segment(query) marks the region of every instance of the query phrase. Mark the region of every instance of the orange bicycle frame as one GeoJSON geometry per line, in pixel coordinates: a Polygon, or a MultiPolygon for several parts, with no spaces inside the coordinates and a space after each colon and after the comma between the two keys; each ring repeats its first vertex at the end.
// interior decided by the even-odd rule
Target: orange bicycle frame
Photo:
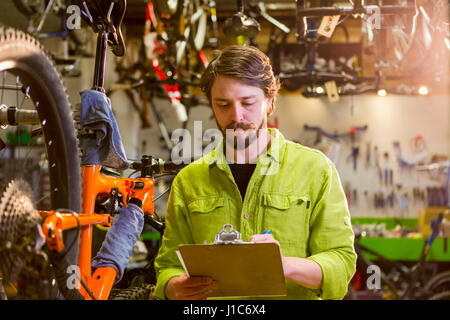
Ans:
{"type": "MultiPolygon", "coordinates": [[[[117,274],[114,268],[110,267],[101,267],[97,268],[91,277],[92,232],[93,224],[99,224],[105,226],[111,226],[113,219],[110,214],[95,214],[95,202],[98,195],[104,194],[109,195],[112,189],[116,188],[121,195],[125,206],[133,191],[138,190],[142,192],[146,192],[150,194],[143,208],[145,214],[154,214],[154,179],[150,178],[140,178],[136,179],[130,178],[114,177],[105,175],[100,172],[101,165],[88,165],[82,167],[82,187],[83,191],[82,196],[83,203],[82,208],[83,213],[79,214],[66,213],[51,211],[39,211],[40,215],[44,218],[43,226],[43,230],[49,249],[54,251],[61,252],[63,248],[63,243],[62,232],[79,226],[81,230],[79,252],[79,265],[81,278],[85,283],[96,299],[107,299],[109,295],[117,274]]],[[[89,293],[81,286],[80,293],[87,299],[92,299],[89,293]]]]}
{"type": "MultiPolygon", "coordinates": [[[[139,194],[149,194],[142,208],[145,214],[154,214],[154,178],[148,178],[128,178],[114,177],[102,174],[100,165],[82,165],[82,214],[56,212],[52,211],[48,212],[43,211],[39,212],[44,219],[43,229],[50,251],[62,252],[63,246],[62,231],[80,227],[79,265],[81,278],[90,292],[81,287],[79,291],[85,299],[92,299],[91,292],[95,299],[107,299],[116,278],[116,270],[111,267],[98,267],[91,276],[91,261],[92,247],[93,225],[98,224],[112,226],[112,217],[108,214],[95,214],[95,199],[100,195],[110,195],[113,188],[117,189],[122,196],[124,206],[126,206],[129,199],[134,191],[139,191],[139,194]]],[[[120,26],[126,7],[126,1],[111,1],[109,11],[96,5],[88,7],[84,4],[85,14],[92,19],[86,22],[91,25],[98,34],[96,51],[93,89],[104,93],[104,81],[107,47],[111,45],[113,52],[117,55],[123,55],[125,48],[121,32],[120,26]],[[110,33],[114,33],[114,37],[109,37],[110,33]],[[110,19],[112,14],[115,19],[110,19]]]]}

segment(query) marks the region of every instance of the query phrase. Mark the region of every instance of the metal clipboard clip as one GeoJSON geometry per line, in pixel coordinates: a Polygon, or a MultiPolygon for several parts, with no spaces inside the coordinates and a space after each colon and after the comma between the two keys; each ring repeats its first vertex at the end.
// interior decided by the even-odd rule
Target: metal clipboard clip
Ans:
{"type": "Polygon", "coordinates": [[[214,243],[217,244],[228,244],[243,243],[243,242],[241,238],[241,233],[236,230],[231,224],[225,224],[220,232],[216,234],[216,235],[214,243]]]}

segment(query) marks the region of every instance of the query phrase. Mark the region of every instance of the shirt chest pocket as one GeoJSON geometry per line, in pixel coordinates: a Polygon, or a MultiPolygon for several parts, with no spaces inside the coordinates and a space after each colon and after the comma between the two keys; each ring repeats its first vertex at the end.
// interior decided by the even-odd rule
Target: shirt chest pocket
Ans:
{"type": "Polygon", "coordinates": [[[215,236],[222,229],[223,225],[229,223],[229,212],[226,198],[219,196],[209,196],[191,201],[188,205],[190,216],[193,240],[197,243],[203,243],[205,240],[209,243],[214,242],[215,236]]]}
{"type": "Polygon", "coordinates": [[[309,236],[309,213],[310,201],[306,196],[295,194],[269,193],[265,193],[262,198],[264,214],[263,217],[263,226],[264,230],[272,230],[272,235],[279,241],[281,246],[290,246],[295,245],[298,249],[302,248],[306,250],[307,243],[309,236]]]}

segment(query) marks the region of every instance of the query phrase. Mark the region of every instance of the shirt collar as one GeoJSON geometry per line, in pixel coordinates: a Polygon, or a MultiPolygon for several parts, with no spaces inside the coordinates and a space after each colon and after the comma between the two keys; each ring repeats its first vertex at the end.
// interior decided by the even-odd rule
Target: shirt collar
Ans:
{"type": "Polygon", "coordinates": [[[273,138],[269,149],[266,153],[265,155],[270,157],[279,163],[281,160],[284,149],[285,140],[283,135],[282,134],[278,129],[274,128],[268,128],[269,133],[271,134],[273,138]]]}

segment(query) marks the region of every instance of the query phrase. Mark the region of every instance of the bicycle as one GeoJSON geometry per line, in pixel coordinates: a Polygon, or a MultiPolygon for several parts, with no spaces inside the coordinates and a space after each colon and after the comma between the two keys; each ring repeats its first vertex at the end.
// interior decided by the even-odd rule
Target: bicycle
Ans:
{"type": "Polygon", "coordinates": [[[437,79],[443,71],[437,67],[445,64],[448,51],[449,36],[448,21],[445,21],[446,4],[442,1],[432,1],[416,2],[412,0],[392,1],[387,4],[376,0],[370,1],[349,1],[348,5],[342,4],[336,5],[330,1],[321,1],[319,6],[303,1],[296,1],[296,43],[280,45],[275,51],[274,66],[284,86],[288,91],[296,91],[304,84],[308,88],[301,93],[306,97],[319,97],[324,95],[324,89],[319,93],[315,89],[325,83],[335,81],[339,95],[351,95],[377,91],[384,89],[391,93],[411,95],[419,93],[420,85],[439,86],[437,79]],[[350,17],[362,19],[362,31],[360,43],[348,43],[348,36],[346,43],[328,43],[340,26],[346,33],[343,23],[350,17]],[[337,51],[341,45],[345,53],[329,55],[330,50],[337,51]],[[334,24],[323,23],[328,19],[332,21],[331,17],[338,17],[334,24]],[[421,81],[422,85],[410,80],[414,78],[421,81]],[[328,29],[328,35],[324,36],[324,29],[328,29]]]}
{"type": "MultiPolygon", "coordinates": [[[[247,43],[252,46],[259,47],[256,37],[261,32],[261,26],[257,19],[258,18],[262,18],[269,23],[271,28],[268,45],[265,52],[271,59],[275,48],[277,39],[281,36],[284,43],[291,31],[289,27],[268,14],[265,3],[262,1],[253,0],[248,3],[248,7],[246,10],[245,1],[241,0],[236,1],[237,12],[231,17],[226,20],[222,28],[223,33],[227,37],[235,39],[237,44],[243,45],[247,43]]],[[[275,8],[281,4],[274,4],[275,8]]]]}
{"type": "Polygon", "coordinates": [[[183,95],[189,94],[188,86],[197,86],[201,70],[206,69],[208,62],[204,49],[208,28],[208,17],[210,12],[213,34],[209,42],[210,46],[214,48],[218,46],[217,21],[215,14],[215,5],[213,1],[198,0],[194,1],[181,0],[173,2],[174,8],[167,8],[167,1],[155,1],[154,7],[150,1],[147,6],[147,18],[144,33],[145,57],[154,72],[156,82],[162,85],[171,104],[174,108],[179,120],[185,128],[188,117],[186,105],[182,103],[183,95]],[[192,65],[192,54],[195,54],[195,65],[192,65]],[[152,33],[152,26],[155,31],[152,33]]]}
{"type": "MultiPolygon", "coordinates": [[[[148,1],[146,8],[146,20],[143,35],[144,42],[140,40],[134,52],[129,52],[125,57],[118,60],[116,65],[119,76],[118,82],[111,85],[108,90],[108,95],[118,90],[124,90],[134,107],[140,114],[143,127],[150,127],[150,110],[156,120],[163,144],[164,149],[170,153],[173,147],[170,137],[171,133],[166,124],[162,113],[155,102],[156,98],[168,100],[183,128],[186,128],[190,109],[200,104],[207,104],[205,100],[198,97],[191,88],[199,86],[199,72],[207,67],[208,60],[203,50],[208,41],[210,48],[216,48],[218,44],[217,20],[214,1],[177,1],[173,2],[161,1],[148,1]],[[207,38],[209,19],[212,26],[212,36],[207,38]]],[[[133,44],[132,39],[126,39],[133,44]]]]}
{"type": "MultiPolygon", "coordinates": [[[[391,300],[424,299],[428,299],[432,300],[439,299],[448,299],[448,292],[450,289],[450,272],[446,271],[438,273],[429,279],[424,279],[423,274],[423,270],[426,259],[430,249],[435,239],[438,235],[444,214],[440,213],[438,217],[431,222],[431,226],[433,231],[429,238],[426,240],[420,256],[419,261],[410,267],[403,263],[389,260],[379,253],[361,244],[360,240],[364,233],[355,228],[355,251],[357,252],[359,264],[366,268],[376,265],[382,265],[387,267],[390,271],[388,274],[380,270],[380,288],[375,288],[379,291],[384,290],[383,298],[391,300]],[[377,259],[376,263],[365,255],[373,256],[377,259]]],[[[349,286],[348,299],[357,299],[356,292],[350,282],[349,286]]]]}
{"type": "Polygon", "coordinates": [[[384,16],[378,27],[368,23],[366,23],[368,44],[374,52],[377,60],[374,66],[376,70],[384,72],[394,71],[395,72],[402,71],[410,75],[421,73],[425,70],[428,74],[431,72],[438,74],[442,71],[436,67],[445,55],[445,47],[444,42],[449,36],[448,22],[444,21],[446,14],[446,7],[448,3],[445,1],[427,1],[419,2],[409,1],[407,5],[415,5],[415,12],[413,16],[407,15],[390,15],[384,16]]]}
{"type": "MultiPolygon", "coordinates": [[[[25,145],[30,150],[44,138],[40,146],[47,159],[49,173],[50,195],[49,207],[45,207],[30,194],[30,189],[24,180],[12,179],[0,202],[0,264],[2,275],[12,286],[17,285],[18,298],[54,298],[56,287],[66,299],[106,299],[110,297],[117,272],[111,267],[99,267],[91,274],[92,227],[96,224],[111,226],[114,214],[121,205],[126,206],[129,196],[137,191],[150,194],[142,208],[145,214],[145,221],[163,233],[164,226],[154,213],[154,186],[156,177],[164,172],[172,174],[184,166],[162,162],[149,156],[143,156],[141,161],[133,161],[130,167],[140,173],[140,178],[125,178],[116,175],[100,164],[83,164],[81,171],[76,132],[71,110],[63,84],[50,58],[43,48],[33,37],[15,29],[0,27],[0,69],[20,75],[15,86],[3,83],[2,89],[15,90],[17,94],[21,91],[25,94],[24,99],[34,101],[34,110],[20,108],[25,104],[16,103],[18,108],[5,105],[2,109],[1,123],[16,126],[30,125],[34,140],[25,145]],[[67,286],[73,274],[67,273],[73,266],[68,257],[77,244],[80,239],[78,262],[80,288],[67,286]],[[106,198],[108,213],[97,214],[94,209],[106,198]],[[70,230],[76,231],[75,237],[70,238],[64,233],[70,230]],[[45,242],[48,253],[41,249],[45,242]],[[43,70],[36,67],[41,63],[43,70]]],[[[125,49],[120,27],[126,7],[126,0],[116,1],[103,0],[99,1],[82,1],[86,5],[84,15],[98,35],[93,90],[105,93],[103,86],[107,45],[115,55],[124,55],[125,49]]],[[[115,293],[115,297],[149,298],[152,290],[151,284],[115,293]]],[[[24,161],[30,161],[35,155],[26,154],[24,161]]],[[[80,136],[93,134],[81,131],[80,136]]]]}
{"type": "MultiPolygon", "coordinates": [[[[1,26],[0,31],[0,56],[2,76],[1,85],[1,121],[3,132],[1,153],[2,171],[2,191],[19,176],[28,181],[35,193],[29,196],[39,209],[46,210],[65,208],[80,212],[81,179],[80,164],[78,156],[78,144],[74,127],[71,109],[61,76],[56,72],[56,66],[44,49],[34,38],[18,30],[1,26]]],[[[20,215],[12,215],[6,219],[2,209],[1,234],[2,238],[2,250],[10,237],[14,238],[20,229],[17,225],[20,215]]],[[[3,193],[2,208],[13,206],[23,184],[12,183],[8,192],[3,193]]],[[[2,263],[7,260],[2,258],[2,263]]]]}

